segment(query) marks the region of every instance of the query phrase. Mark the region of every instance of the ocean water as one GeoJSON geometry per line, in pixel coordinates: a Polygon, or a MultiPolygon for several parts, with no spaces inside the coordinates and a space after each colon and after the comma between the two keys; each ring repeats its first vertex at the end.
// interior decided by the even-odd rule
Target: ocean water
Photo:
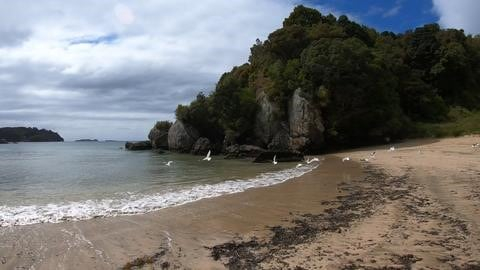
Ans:
{"type": "Polygon", "coordinates": [[[239,192],[252,188],[277,184],[310,171],[319,164],[315,163],[295,168],[296,163],[280,163],[275,166],[271,163],[255,164],[247,160],[225,160],[220,156],[214,156],[210,162],[204,161],[198,156],[171,153],[161,154],[150,151],[131,152],[123,150],[123,142],[65,142],[61,143],[25,143],[0,145],[0,226],[24,225],[47,222],[55,222],[82,220],[97,217],[140,214],[220,195],[239,192]],[[170,160],[174,163],[169,167],[164,164],[170,160]]]}

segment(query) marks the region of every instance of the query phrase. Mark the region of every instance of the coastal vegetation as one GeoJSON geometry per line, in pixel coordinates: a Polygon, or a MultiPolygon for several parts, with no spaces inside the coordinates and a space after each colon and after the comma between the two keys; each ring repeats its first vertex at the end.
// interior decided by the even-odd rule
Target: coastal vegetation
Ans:
{"type": "Polygon", "coordinates": [[[201,91],[189,105],[179,105],[176,110],[176,119],[198,131],[200,137],[207,137],[212,145],[218,145],[251,144],[270,149],[309,151],[386,142],[400,138],[413,137],[455,135],[479,131],[478,111],[480,107],[480,36],[466,35],[463,30],[451,29],[442,29],[436,24],[428,24],[403,33],[381,32],[350,20],[347,16],[322,15],[318,10],[299,5],[283,23],[283,27],[271,33],[265,41],[258,40],[252,47],[248,63],[235,67],[221,76],[214,91],[208,94],[201,91]],[[302,106],[301,116],[293,114],[302,106]],[[304,122],[305,127],[301,126],[296,122],[304,122]],[[265,135],[267,128],[272,134],[265,135]]]}
{"type": "Polygon", "coordinates": [[[33,127],[4,127],[0,129],[0,140],[7,142],[60,142],[64,140],[59,134],[53,131],[44,129],[40,129],[33,127]]]}

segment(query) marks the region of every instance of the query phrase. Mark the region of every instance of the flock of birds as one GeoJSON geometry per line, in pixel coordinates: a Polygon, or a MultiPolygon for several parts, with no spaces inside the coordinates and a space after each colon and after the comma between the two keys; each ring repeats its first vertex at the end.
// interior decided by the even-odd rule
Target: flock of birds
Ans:
{"type": "MultiPolygon", "coordinates": [[[[360,159],[362,161],[368,162],[369,161],[375,159],[376,151],[372,151],[368,157],[360,159]]],[[[315,157],[311,159],[309,157],[304,163],[309,164],[313,162],[317,162],[321,161],[317,158],[315,157]]],[[[211,161],[211,151],[209,150],[207,154],[202,160],[203,161],[211,161]]],[[[276,160],[276,155],[274,155],[272,162],[273,166],[278,164],[277,158],[276,160]]],[[[396,151],[395,146],[391,146],[387,151],[387,152],[391,152],[396,151]]],[[[351,158],[347,156],[347,157],[342,158],[342,162],[346,162],[351,160],[351,158]]],[[[472,148],[480,148],[480,144],[478,143],[474,143],[473,145],[472,143],[472,148]]],[[[164,164],[167,166],[171,166],[173,163],[173,161],[169,161],[164,164]]],[[[302,163],[298,163],[295,168],[301,168],[304,164],[302,163]]]]}

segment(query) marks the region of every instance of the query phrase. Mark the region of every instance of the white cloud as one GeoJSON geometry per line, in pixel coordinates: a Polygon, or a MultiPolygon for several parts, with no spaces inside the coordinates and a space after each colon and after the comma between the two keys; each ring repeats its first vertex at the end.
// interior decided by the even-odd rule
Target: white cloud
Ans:
{"type": "Polygon", "coordinates": [[[480,21],[478,17],[480,13],[480,1],[476,0],[433,0],[434,11],[440,16],[439,23],[442,27],[451,28],[459,28],[464,29],[466,33],[475,34],[480,34],[480,21]]]}
{"type": "Polygon", "coordinates": [[[0,0],[0,122],[0,126],[13,125],[26,125],[54,129],[69,139],[76,139],[81,137],[105,139],[143,139],[155,121],[163,118],[172,119],[176,104],[188,102],[201,90],[212,90],[221,73],[247,61],[250,46],[254,43],[256,38],[265,39],[269,33],[281,26],[282,21],[292,10],[295,1],[257,0],[147,1],[74,1],[46,0],[41,2],[33,0],[19,1],[0,0]]]}

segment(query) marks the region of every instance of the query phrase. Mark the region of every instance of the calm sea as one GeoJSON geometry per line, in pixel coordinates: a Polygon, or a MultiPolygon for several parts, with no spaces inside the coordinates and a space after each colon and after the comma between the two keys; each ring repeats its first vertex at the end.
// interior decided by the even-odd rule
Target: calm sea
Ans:
{"type": "Polygon", "coordinates": [[[0,145],[0,226],[22,225],[44,222],[56,222],[89,219],[94,217],[139,214],[224,194],[240,192],[249,188],[273,185],[301,175],[311,170],[319,164],[314,163],[294,169],[296,163],[256,164],[246,160],[225,160],[220,156],[214,156],[210,162],[203,161],[197,156],[170,153],[160,154],[149,151],[132,152],[123,150],[123,142],[66,142],[62,143],[25,143],[0,145]],[[174,161],[171,166],[164,165],[168,161],[174,161]]]}

